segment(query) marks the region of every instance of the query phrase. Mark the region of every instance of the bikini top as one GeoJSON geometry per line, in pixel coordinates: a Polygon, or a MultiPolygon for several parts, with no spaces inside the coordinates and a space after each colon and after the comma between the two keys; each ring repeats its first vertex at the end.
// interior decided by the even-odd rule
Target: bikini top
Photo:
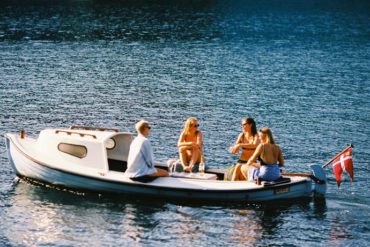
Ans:
{"type": "MultiPolygon", "coordinates": [[[[188,135],[184,135],[184,141],[189,141],[187,139],[188,135]]],[[[195,134],[195,136],[197,136],[199,132],[200,131],[196,131],[195,134]]]]}
{"type": "MultiPolygon", "coordinates": [[[[245,134],[243,133],[242,132],[243,136],[242,134],[242,139],[240,143],[243,144],[250,144],[248,140],[247,141],[246,143],[245,141],[246,137],[245,139],[245,134]]],[[[242,147],[243,150],[255,150],[255,148],[250,148],[242,147]]]]}

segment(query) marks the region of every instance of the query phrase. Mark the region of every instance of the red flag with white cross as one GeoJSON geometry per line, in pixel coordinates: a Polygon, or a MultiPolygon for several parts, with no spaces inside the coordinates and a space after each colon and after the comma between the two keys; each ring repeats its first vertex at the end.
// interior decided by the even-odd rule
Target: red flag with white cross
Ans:
{"type": "Polygon", "coordinates": [[[337,182],[338,187],[340,186],[342,178],[342,175],[344,171],[348,173],[350,177],[350,181],[352,182],[354,177],[353,166],[352,151],[352,147],[343,151],[342,153],[338,154],[336,158],[332,161],[333,171],[334,174],[337,182]]]}

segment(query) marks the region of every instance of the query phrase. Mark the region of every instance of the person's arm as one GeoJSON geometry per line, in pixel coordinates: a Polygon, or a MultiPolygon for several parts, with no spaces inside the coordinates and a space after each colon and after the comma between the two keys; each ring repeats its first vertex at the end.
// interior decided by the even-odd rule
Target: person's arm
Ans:
{"type": "Polygon", "coordinates": [[[257,144],[251,143],[253,144],[245,143],[240,143],[242,144],[238,144],[239,148],[250,149],[252,150],[256,148],[257,146],[257,144]]]}
{"type": "Polygon", "coordinates": [[[154,167],[154,157],[150,142],[148,141],[150,140],[145,140],[142,145],[141,149],[141,153],[145,162],[146,163],[148,167],[154,167]]]}
{"type": "Polygon", "coordinates": [[[180,137],[179,137],[177,146],[179,147],[190,146],[192,145],[192,142],[185,142],[185,135],[183,131],[180,135],[180,137]]]}
{"type": "Polygon", "coordinates": [[[200,130],[197,134],[197,140],[196,142],[199,147],[201,153],[200,162],[200,163],[204,164],[205,163],[205,159],[203,151],[203,136],[201,131],[200,130]]]}
{"type": "Polygon", "coordinates": [[[235,143],[235,145],[240,144],[242,142],[242,138],[244,133],[243,132],[239,134],[235,143]]]}
{"type": "Polygon", "coordinates": [[[155,163],[154,159],[154,155],[153,150],[149,141],[148,142],[148,147],[147,145],[148,150],[149,162],[151,162],[151,164],[154,164],[155,163]]]}
{"type": "Polygon", "coordinates": [[[240,141],[235,145],[237,149],[240,149],[241,148],[254,150],[257,147],[260,142],[258,136],[255,136],[252,143],[243,143],[241,142],[241,138],[243,134],[242,132],[240,136],[240,141]]]}
{"type": "Polygon", "coordinates": [[[242,132],[241,134],[239,134],[237,139],[234,145],[230,148],[230,152],[233,154],[237,154],[239,152],[241,141],[243,134],[242,132]]]}
{"type": "Polygon", "coordinates": [[[252,156],[250,158],[247,163],[247,165],[251,165],[251,164],[255,163],[255,162],[258,156],[259,157],[261,155],[262,151],[262,145],[264,144],[259,144],[256,149],[252,156]]]}
{"type": "Polygon", "coordinates": [[[254,143],[257,147],[261,142],[259,136],[256,134],[254,138],[253,145],[254,143]]]}
{"type": "Polygon", "coordinates": [[[203,140],[202,132],[200,131],[198,131],[196,141],[197,146],[198,144],[198,148],[202,150],[203,140]]]}
{"type": "Polygon", "coordinates": [[[280,148],[278,146],[278,162],[280,167],[283,167],[284,165],[284,161],[285,163],[284,158],[284,157],[280,148]]]}

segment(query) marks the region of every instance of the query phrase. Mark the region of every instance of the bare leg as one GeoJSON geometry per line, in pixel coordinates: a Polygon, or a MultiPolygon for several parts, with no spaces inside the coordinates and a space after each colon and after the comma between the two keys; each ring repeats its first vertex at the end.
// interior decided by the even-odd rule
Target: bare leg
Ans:
{"type": "Polygon", "coordinates": [[[191,155],[190,166],[192,166],[197,163],[200,162],[201,154],[201,150],[197,148],[196,149],[194,148],[192,153],[191,155]]]}
{"type": "Polygon", "coordinates": [[[240,172],[240,176],[241,180],[248,180],[248,174],[249,166],[245,164],[241,166],[240,172]]]}
{"type": "Polygon", "coordinates": [[[169,173],[166,171],[162,169],[156,168],[157,171],[155,173],[149,174],[149,176],[154,177],[165,177],[169,176],[169,173]]]}
{"type": "Polygon", "coordinates": [[[188,154],[189,148],[185,147],[180,147],[179,150],[179,155],[181,163],[183,166],[187,166],[189,163],[188,154]]]}
{"type": "MultiPolygon", "coordinates": [[[[242,180],[248,180],[249,166],[248,167],[246,164],[242,166],[241,169],[241,173],[240,173],[242,178],[244,179],[242,180]]],[[[257,169],[260,168],[260,164],[258,163],[252,163],[250,166],[253,166],[257,168],[257,169]]]]}
{"type": "Polygon", "coordinates": [[[231,180],[232,181],[239,181],[240,179],[240,172],[241,164],[237,163],[235,166],[231,180]]]}

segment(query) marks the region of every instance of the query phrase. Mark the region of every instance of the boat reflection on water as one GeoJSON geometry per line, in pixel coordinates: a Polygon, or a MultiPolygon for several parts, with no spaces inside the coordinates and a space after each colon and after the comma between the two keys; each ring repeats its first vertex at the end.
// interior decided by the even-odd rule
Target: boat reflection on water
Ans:
{"type": "Polygon", "coordinates": [[[235,214],[239,220],[232,219],[233,223],[232,225],[232,229],[230,238],[234,244],[243,246],[247,246],[251,245],[252,246],[260,242],[263,237],[263,227],[261,224],[261,218],[257,217],[258,213],[256,210],[250,209],[241,209],[235,211],[235,214]]]}
{"type": "Polygon", "coordinates": [[[22,179],[12,187],[9,207],[5,208],[5,216],[13,219],[13,224],[0,226],[5,238],[13,245],[74,245],[78,243],[94,241],[95,245],[120,245],[150,242],[173,241],[206,241],[211,244],[225,244],[250,245],[263,243],[265,239],[282,235],[282,228],[293,223],[290,215],[296,211],[306,211],[311,216],[320,218],[325,217],[326,208],[324,199],[318,203],[312,199],[288,201],[278,201],[262,204],[205,204],[163,201],[151,198],[141,199],[120,195],[102,195],[95,193],[84,194],[75,192],[60,191],[42,186],[30,186],[22,179]],[[27,234],[14,234],[19,232],[27,232],[27,234]]]}
{"type": "Polygon", "coordinates": [[[22,245],[29,246],[52,245],[61,245],[72,246],[78,243],[86,243],[93,241],[95,246],[113,246],[117,244],[129,243],[128,240],[136,241],[145,230],[153,227],[151,215],[161,211],[161,206],[155,204],[152,208],[149,204],[143,206],[139,203],[135,204],[130,203],[125,203],[125,198],[103,198],[98,194],[90,194],[72,193],[64,191],[59,191],[41,186],[31,186],[22,180],[18,181],[9,193],[11,196],[9,199],[9,207],[6,207],[3,215],[14,220],[7,220],[1,227],[1,231],[9,244],[16,246],[22,245]],[[112,239],[111,235],[118,236],[123,239],[112,239]],[[18,234],[23,232],[27,232],[27,234],[18,234]],[[11,224],[5,224],[8,222],[14,222],[11,224]]]}
{"type": "MultiPolygon", "coordinates": [[[[291,200],[277,201],[260,204],[251,204],[246,207],[248,208],[234,208],[233,213],[237,220],[233,220],[234,223],[232,227],[234,230],[231,237],[234,241],[234,243],[243,246],[247,246],[264,245],[270,243],[271,239],[279,238],[287,240],[287,236],[285,235],[286,229],[284,228],[296,228],[302,219],[298,220],[290,217],[298,212],[306,212],[307,217],[321,218],[325,218],[326,209],[326,202],[324,196],[320,198],[305,198],[298,200],[291,200]]],[[[280,240],[277,239],[273,242],[278,245],[280,240]]],[[[296,214],[301,216],[303,214],[296,214]]]]}
{"type": "MultiPolygon", "coordinates": [[[[1,231],[9,244],[16,246],[31,246],[40,243],[57,243],[63,234],[63,228],[61,227],[62,216],[58,211],[58,206],[61,202],[50,203],[42,198],[43,194],[43,190],[38,187],[31,187],[18,179],[15,186],[10,189],[8,201],[9,205],[3,208],[4,212],[1,214],[7,218],[1,225],[1,231]]],[[[56,196],[55,199],[59,199],[56,196]]]]}
{"type": "Polygon", "coordinates": [[[318,219],[325,219],[326,217],[327,209],[326,198],[324,197],[313,197],[313,210],[314,216],[318,219]]]}

